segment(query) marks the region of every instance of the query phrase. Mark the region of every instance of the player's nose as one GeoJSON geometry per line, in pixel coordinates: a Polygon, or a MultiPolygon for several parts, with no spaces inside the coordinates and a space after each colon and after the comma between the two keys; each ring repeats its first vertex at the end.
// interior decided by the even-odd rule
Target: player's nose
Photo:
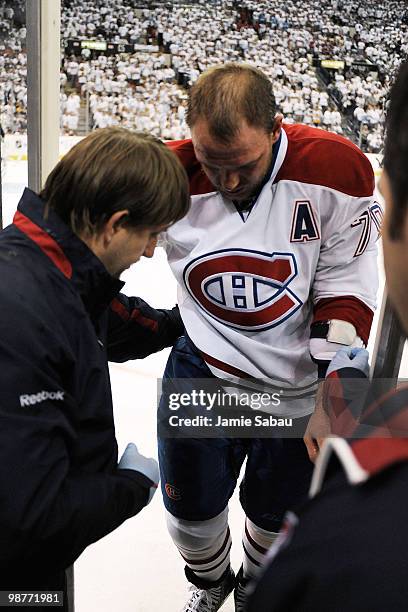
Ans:
{"type": "Polygon", "coordinates": [[[229,191],[233,191],[238,188],[240,181],[239,173],[232,171],[224,171],[221,176],[221,185],[224,190],[229,191]]]}

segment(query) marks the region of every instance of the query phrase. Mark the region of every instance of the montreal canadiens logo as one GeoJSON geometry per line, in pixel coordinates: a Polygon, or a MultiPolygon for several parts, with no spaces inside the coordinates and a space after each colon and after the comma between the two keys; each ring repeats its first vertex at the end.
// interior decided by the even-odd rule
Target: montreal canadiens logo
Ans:
{"type": "Polygon", "coordinates": [[[177,501],[181,499],[181,494],[179,489],[168,483],[165,484],[165,489],[166,493],[170,499],[177,501]]]}
{"type": "Polygon", "coordinates": [[[212,252],[197,258],[188,264],[184,271],[184,280],[186,288],[194,300],[204,311],[217,320],[231,327],[247,331],[261,331],[278,325],[291,316],[301,307],[302,303],[289,287],[290,284],[297,274],[296,260],[293,254],[275,252],[271,254],[243,249],[230,249],[212,252]]]}

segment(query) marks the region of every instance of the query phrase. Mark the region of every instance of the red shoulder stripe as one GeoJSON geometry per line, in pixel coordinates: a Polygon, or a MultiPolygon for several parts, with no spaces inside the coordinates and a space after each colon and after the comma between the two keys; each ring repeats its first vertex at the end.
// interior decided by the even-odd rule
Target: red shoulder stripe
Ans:
{"type": "Polygon", "coordinates": [[[189,140],[173,141],[166,142],[166,146],[176,154],[186,170],[190,184],[190,195],[196,195],[214,192],[216,190],[204,172],[200,164],[196,159],[192,141],[188,139],[189,140]]]}
{"type": "Polygon", "coordinates": [[[45,231],[20,212],[17,211],[14,216],[13,221],[14,225],[34,242],[39,246],[39,247],[62,273],[69,279],[72,279],[72,265],[57,242],[45,231]]]}
{"type": "Polygon", "coordinates": [[[373,193],[375,184],[374,175],[370,162],[358,147],[344,137],[319,129],[301,125],[284,125],[284,129],[288,137],[288,149],[283,163],[274,181],[287,180],[310,184],[314,184],[333,189],[354,197],[370,197],[373,193]]]}

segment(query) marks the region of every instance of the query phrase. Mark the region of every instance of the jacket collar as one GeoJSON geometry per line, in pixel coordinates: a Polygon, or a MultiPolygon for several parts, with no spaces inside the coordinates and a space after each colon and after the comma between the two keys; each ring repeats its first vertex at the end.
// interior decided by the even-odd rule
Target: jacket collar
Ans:
{"type": "Polygon", "coordinates": [[[359,424],[352,434],[352,439],[347,440],[339,437],[331,437],[327,438],[317,459],[309,494],[312,497],[320,491],[328,471],[329,464],[331,457],[336,456],[350,484],[360,484],[394,464],[402,462],[408,462],[408,385],[402,385],[396,389],[392,389],[370,404],[362,413],[359,418],[359,424]]]}
{"type": "Polygon", "coordinates": [[[53,210],[49,210],[47,219],[44,218],[44,202],[31,190],[26,188],[20,201],[12,223],[40,248],[50,261],[74,286],[80,295],[88,311],[93,318],[99,316],[125,284],[112,277],[99,259],[93,253],[83,241],[78,238],[53,210]]]}
{"type": "Polygon", "coordinates": [[[329,462],[333,454],[337,457],[349,483],[353,485],[361,484],[378,473],[397,463],[408,462],[408,438],[388,438],[376,437],[358,440],[351,443],[343,438],[327,438],[317,460],[309,493],[309,497],[314,497],[322,489],[327,473],[329,462]]]}

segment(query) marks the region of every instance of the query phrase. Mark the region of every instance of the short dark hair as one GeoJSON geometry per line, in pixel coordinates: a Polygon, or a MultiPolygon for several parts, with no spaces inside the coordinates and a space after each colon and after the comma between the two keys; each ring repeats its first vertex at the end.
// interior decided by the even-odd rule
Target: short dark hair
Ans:
{"type": "Polygon", "coordinates": [[[46,209],[54,209],[61,218],[77,234],[98,232],[115,212],[126,209],[130,212],[122,224],[130,227],[164,225],[169,225],[180,219],[187,213],[190,203],[188,181],[186,173],[178,158],[161,141],[150,135],[131,131],[121,127],[110,127],[94,131],[74,146],[59,162],[47,178],[45,185],[39,195],[46,203],[46,209]]]}
{"type": "Polygon", "coordinates": [[[240,63],[227,63],[222,65],[211,67],[202,74],[192,86],[189,93],[187,113],[187,123],[191,129],[199,119],[204,119],[207,123],[209,132],[214,138],[228,143],[237,135],[242,119],[245,119],[248,125],[264,129],[268,133],[273,132],[276,110],[276,105],[271,81],[262,71],[251,65],[240,63]]]}
{"type": "Polygon", "coordinates": [[[396,79],[391,89],[386,121],[386,138],[384,154],[384,166],[389,178],[393,202],[392,215],[390,219],[390,238],[394,240],[400,238],[404,219],[407,211],[408,199],[408,62],[405,62],[400,68],[396,79]]]}

